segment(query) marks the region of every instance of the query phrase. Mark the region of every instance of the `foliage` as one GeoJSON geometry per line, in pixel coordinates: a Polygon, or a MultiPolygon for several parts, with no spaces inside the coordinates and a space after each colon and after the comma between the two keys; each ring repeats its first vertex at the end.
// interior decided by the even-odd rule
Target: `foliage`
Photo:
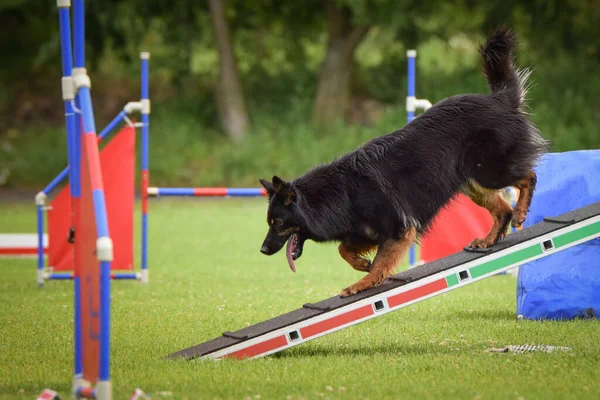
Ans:
{"type": "MultiPolygon", "coordinates": [[[[511,25],[521,38],[516,58],[520,65],[533,67],[534,86],[529,94],[532,116],[559,151],[600,146],[596,131],[600,119],[599,81],[596,69],[600,56],[600,31],[598,1],[537,1],[477,2],[470,0],[448,1],[334,0],[351,8],[355,24],[368,24],[372,27],[355,52],[356,66],[352,78],[353,96],[376,101],[387,110],[376,124],[364,127],[352,125],[318,128],[309,123],[326,46],[324,8],[321,0],[298,1],[254,0],[229,0],[228,17],[252,126],[246,142],[233,146],[223,139],[214,102],[214,83],[219,67],[206,3],[177,0],[172,2],[120,1],[87,2],[87,57],[93,84],[92,93],[99,128],[113,117],[125,102],[139,97],[139,50],[151,50],[152,146],[152,177],[163,183],[253,185],[258,175],[273,173],[268,168],[285,169],[294,174],[356,146],[362,140],[401,127],[405,122],[406,49],[418,49],[417,95],[435,101],[457,93],[487,91],[479,66],[478,44],[485,40],[487,32],[503,22],[511,25]],[[325,139],[329,147],[321,148],[325,139]]],[[[0,21],[3,27],[0,48],[3,64],[0,70],[0,186],[40,187],[62,168],[65,160],[63,107],[60,97],[60,59],[56,10],[53,3],[14,0],[0,4],[0,21]]]]}

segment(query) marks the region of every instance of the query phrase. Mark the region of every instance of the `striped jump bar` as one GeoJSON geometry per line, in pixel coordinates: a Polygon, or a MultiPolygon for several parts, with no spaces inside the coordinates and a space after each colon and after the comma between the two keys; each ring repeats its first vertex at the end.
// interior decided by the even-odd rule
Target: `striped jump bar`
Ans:
{"type": "Polygon", "coordinates": [[[170,188],[148,187],[148,196],[158,197],[161,196],[175,196],[208,197],[253,197],[266,196],[266,191],[262,188],[170,188]]]}
{"type": "MultiPolygon", "coordinates": [[[[38,251],[38,238],[37,234],[0,234],[0,257],[10,257],[33,256],[37,255],[38,251]]],[[[48,246],[48,238],[47,234],[43,234],[43,251],[46,255],[48,246]]]]}
{"type": "MultiPolygon", "coordinates": [[[[141,280],[141,273],[127,273],[119,274],[111,273],[109,277],[113,280],[141,280]]],[[[43,279],[52,280],[70,280],[74,279],[74,274],[70,273],[46,273],[43,279]]]]}
{"type": "Polygon", "coordinates": [[[418,267],[412,268],[395,275],[379,286],[346,298],[335,297],[313,304],[305,304],[302,308],[261,323],[247,327],[237,332],[225,332],[221,337],[171,354],[168,358],[208,358],[212,359],[231,358],[240,359],[266,356],[368,320],[495,275],[518,266],[600,237],[600,202],[557,217],[547,218],[542,222],[509,235],[492,249],[481,251],[464,251],[418,267]]]}

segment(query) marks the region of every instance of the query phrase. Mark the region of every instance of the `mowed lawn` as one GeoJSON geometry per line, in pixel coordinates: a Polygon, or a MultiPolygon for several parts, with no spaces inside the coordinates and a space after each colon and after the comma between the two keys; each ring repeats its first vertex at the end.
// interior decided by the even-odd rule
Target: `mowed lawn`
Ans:
{"type": "MultiPolygon", "coordinates": [[[[315,302],[336,294],[362,275],[343,263],[335,245],[318,245],[308,241],[295,275],[289,270],[283,252],[268,258],[258,252],[266,230],[265,199],[179,200],[157,199],[151,201],[150,226],[150,283],[146,287],[131,281],[112,282],[112,378],[116,399],[125,399],[138,386],[154,399],[428,399],[437,398],[478,399],[600,399],[600,323],[596,320],[557,322],[516,321],[515,314],[516,277],[496,276],[262,359],[241,361],[175,361],[162,358],[170,353],[301,307],[305,302],[315,302]],[[572,347],[571,352],[516,354],[491,354],[486,349],[515,344],[545,344],[572,347]]],[[[40,290],[35,283],[35,260],[0,260],[0,399],[33,399],[44,387],[54,388],[67,399],[71,383],[73,359],[72,283],[52,281],[40,290]]],[[[1,204],[0,209],[0,232],[34,232],[35,225],[33,204],[1,204]]]]}

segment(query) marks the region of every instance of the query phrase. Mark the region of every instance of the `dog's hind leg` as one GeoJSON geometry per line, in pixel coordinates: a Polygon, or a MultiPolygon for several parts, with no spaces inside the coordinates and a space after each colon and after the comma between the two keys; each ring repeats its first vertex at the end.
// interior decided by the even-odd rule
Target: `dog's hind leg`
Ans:
{"type": "Polygon", "coordinates": [[[357,293],[378,285],[385,281],[392,274],[398,263],[414,241],[417,233],[415,227],[409,227],[401,239],[383,241],[379,246],[377,253],[369,273],[359,281],[345,289],[341,293],[341,297],[346,297],[357,293]]]}
{"type": "Polygon", "coordinates": [[[488,233],[485,238],[476,239],[471,242],[470,247],[475,248],[486,248],[492,246],[505,236],[509,224],[513,215],[512,209],[509,203],[502,197],[498,191],[484,188],[474,182],[470,182],[465,192],[476,204],[487,209],[490,213],[493,219],[493,225],[491,229],[488,233]]]}
{"type": "Polygon", "coordinates": [[[343,242],[339,245],[338,249],[341,256],[350,266],[356,270],[364,272],[369,272],[371,269],[372,263],[367,259],[363,256],[375,247],[375,245],[368,243],[343,242]]]}
{"type": "Polygon", "coordinates": [[[512,218],[512,226],[515,228],[519,228],[524,222],[528,213],[537,182],[537,176],[534,171],[530,171],[528,176],[518,181],[514,186],[519,190],[519,194],[512,218]]]}

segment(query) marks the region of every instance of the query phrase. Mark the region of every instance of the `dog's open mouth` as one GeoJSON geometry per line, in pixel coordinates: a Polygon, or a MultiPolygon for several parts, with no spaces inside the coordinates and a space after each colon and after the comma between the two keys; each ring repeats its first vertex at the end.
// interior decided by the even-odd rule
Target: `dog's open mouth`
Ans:
{"type": "Polygon", "coordinates": [[[298,235],[299,234],[294,234],[290,236],[287,242],[286,251],[286,257],[289,265],[292,272],[296,272],[294,260],[298,259],[302,253],[302,244],[298,235]]]}

